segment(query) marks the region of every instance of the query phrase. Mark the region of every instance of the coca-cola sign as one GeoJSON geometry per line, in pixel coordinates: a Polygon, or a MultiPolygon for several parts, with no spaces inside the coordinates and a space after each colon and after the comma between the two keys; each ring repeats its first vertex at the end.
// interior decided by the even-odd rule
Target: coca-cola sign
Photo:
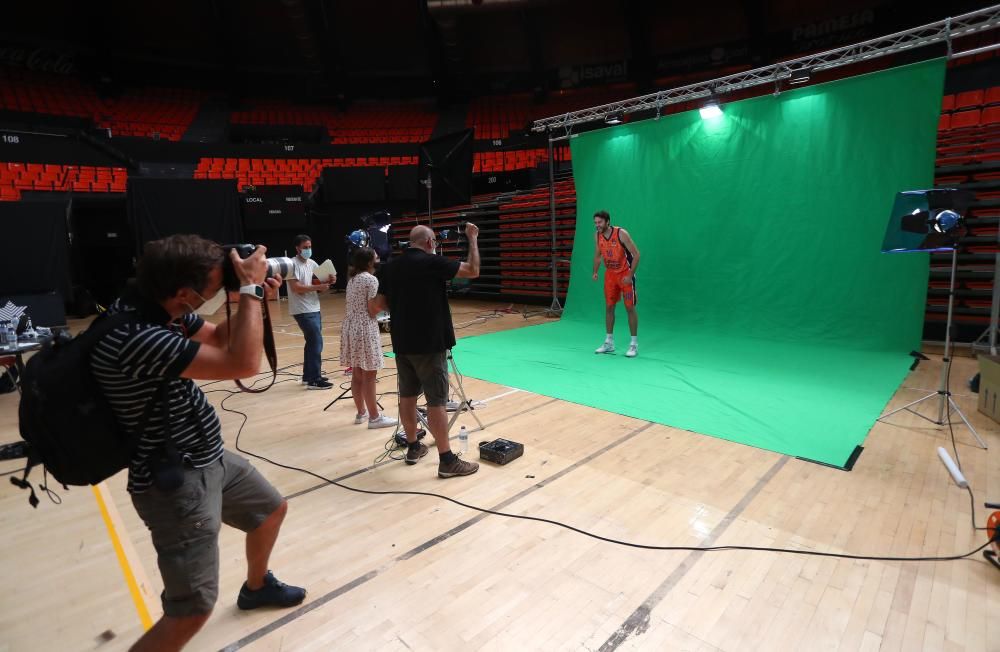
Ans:
{"type": "Polygon", "coordinates": [[[16,67],[21,67],[31,70],[66,75],[74,74],[76,68],[74,57],[72,53],[42,47],[34,48],[19,46],[8,46],[0,45],[0,64],[16,67]]]}

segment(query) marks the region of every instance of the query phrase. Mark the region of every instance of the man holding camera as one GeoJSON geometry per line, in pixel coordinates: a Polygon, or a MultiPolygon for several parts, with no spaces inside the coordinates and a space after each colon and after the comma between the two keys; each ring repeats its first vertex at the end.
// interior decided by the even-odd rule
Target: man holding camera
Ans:
{"type": "MultiPolygon", "coordinates": [[[[203,627],[217,600],[219,584],[218,538],[222,523],[246,531],[247,577],[236,602],[242,610],[266,606],[288,607],[302,603],[306,590],[281,583],[268,569],[268,560],[287,510],[287,503],[248,461],[224,449],[219,418],[193,379],[219,380],[249,377],[259,372],[263,337],[262,304],[267,267],[264,246],[245,259],[195,235],[177,235],[148,243],[138,265],[137,282],[108,312],[133,311],[136,318],[103,337],[92,349],[90,368],[124,430],[134,437],[135,446],[128,472],[128,489],[137,512],[150,531],[164,585],[162,600],[164,616],[134,644],[133,650],[179,650],[203,627]],[[223,265],[230,265],[241,285],[238,312],[230,323],[215,326],[194,314],[223,290],[223,265]]],[[[281,280],[267,279],[269,286],[277,287],[281,280]]]]}
{"type": "Polygon", "coordinates": [[[302,383],[310,390],[328,390],[333,386],[327,377],[322,376],[321,355],[323,349],[322,324],[318,291],[327,291],[336,281],[336,276],[330,275],[326,280],[317,284],[313,283],[314,272],[318,266],[312,258],[312,242],[308,235],[301,234],[295,237],[296,256],[293,260],[292,278],[288,279],[288,290],[289,312],[297,322],[303,333],[305,339],[302,383]]]}
{"type": "Polygon", "coordinates": [[[433,230],[425,226],[416,226],[410,231],[409,246],[402,255],[382,265],[379,292],[391,315],[391,338],[397,362],[400,418],[407,434],[408,449],[405,460],[411,466],[428,453],[427,446],[417,441],[417,398],[422,392],[426,398],[428,423],[439,453],[438,475],[442,478],[469,475],[478,471],[479,465],[461,459],[450,450],[446,405],[449,391],[447,353],[456,343],[446,288],[447,281],[457,278],[473,279],[479,276],[478,226],[468,222],[465,228],[469,249],[467,262],[460,262],[436,255],[436,241],[433,230]]]}

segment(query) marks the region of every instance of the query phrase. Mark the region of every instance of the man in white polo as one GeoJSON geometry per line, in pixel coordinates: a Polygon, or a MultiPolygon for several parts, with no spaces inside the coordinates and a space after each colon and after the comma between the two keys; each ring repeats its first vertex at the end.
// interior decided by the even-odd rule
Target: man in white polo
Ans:
{"type": "Polygon", "coordinates": [[[328,290],[336,281],[336,275],[331,275],[324,281],[313,285],[314,273],[318,266],[312,258],[312,245],[310,236],[304,234],[296,235],[294,244],[297,254],[293,259],[293,274],[288,280],[288,290],[289,312],[297,322],[305,338],[302,382],[309,390],[323,390],[332,388],[332,384],[322,374],[321,354],[323,349],[322,324],[320,309],[319,292],[328,290]]]}

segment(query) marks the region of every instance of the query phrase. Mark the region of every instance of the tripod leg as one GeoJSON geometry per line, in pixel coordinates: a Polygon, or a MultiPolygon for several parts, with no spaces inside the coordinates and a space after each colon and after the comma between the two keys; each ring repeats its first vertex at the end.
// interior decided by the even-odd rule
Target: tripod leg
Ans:
{"type": "Polygon", "coordinates": [[[938,396],[937,392],[930,394],[885,414],[881,416],[878,420],[882,420],[897,413],[908,409],[913,406],[938,396]]]}
{"type": "Polygon", "coordinates": [[[956,412],[960,417],[979,444],[979,446],[985,450],[989,448],[988,447],[968,420],[962,411],[951,397],[948,398],[949,402],[956,412]]]}
{"type": "Polygon", "coordinates": [[[481,421],[475,413],[465,393],[461,375],[459,373],[453,357],[449,352],[449,359],[455,380],[453,384],[449,378],[449,383],[453,389],[461,399],[459,407],[452,416],[449,422],[449,432],[461,413],[466,411],[470,413],[478,425],[480,431],[486,429],[481,421]]]}
{"type": "Polygon", "coordinates": [[[338,397],[334,399],[323,408],[324,412],[340,400],[346,397],[350,393],[351,389],[345,389],[338,397]]]}

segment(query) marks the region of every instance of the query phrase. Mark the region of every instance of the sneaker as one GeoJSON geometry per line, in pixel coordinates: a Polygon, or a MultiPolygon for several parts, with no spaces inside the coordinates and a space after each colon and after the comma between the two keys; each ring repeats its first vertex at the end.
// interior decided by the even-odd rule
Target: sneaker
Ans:
{"type": "Polygon", "coordinates": [[[320,379],[320,380],[311,382],[306,385],[306,390],[330,390],[333,386],[329,381],[320,379]]]}
{"type": "Polygon", "coordinates": [[[387,416],[382,413],[377,419],[368,419],[368,429],[374,429],[392,427],[396,426],[398,422],[396,419],[387,416]]]}
{"type": "MultiPolygon", "coordinates": [[[[303,378],[299,381],[301,385],[307,385],[310,383],[303,378]]],[[[321,376],[320,380],[323,381],[329,381],[329,377],[321,376]]]]}
{"type": "Polygon", "coordinates": [[[476,473],[479,468],[479,463],[469,462],[456,457],[452,463],[447,464],[443,461],[439,463],[438,474],[439,478],[446,478],[469,475],[476,473]]]}
{"type": "Polygon", "coordinates": [[[237,606],[243,610],[248,610],[266,606],[283,607],[290,607],[300,604],[306,596],[306,589],[285,584],[275,578],[271,571],[268,571],[264,578],[264,584],[259,590],[250,590],[244,582],[238,597],[237,606]]]}
{"type": "Polygon", "coordinates": [[[595,349],[595,354],[614,353],[615,349],[614,343],[605,341],[599,348],[595,349]]]}
{"type": "Polygon", "coordinates": [[[637,356],[637,348],[638,350],[637,344],[630,344],[626,353],[626,357],[632,358],[637,356]]]}
{"type": "Polygon", "coordinates": [[[366,420],[367,420],[367,414],[366,412],[364,413],[360,413],[356,415],[354,422],[355,425],[358,425],[362,423],[366,420]]]}
{"type": "Polygon", "coordinates": [[[415,447],[408,447],[405,459],[406,464],[411,465],[416,464],[419,459],[425,456],[428,452],[428,448],[424,443],[420,443],[415,447]]]}

